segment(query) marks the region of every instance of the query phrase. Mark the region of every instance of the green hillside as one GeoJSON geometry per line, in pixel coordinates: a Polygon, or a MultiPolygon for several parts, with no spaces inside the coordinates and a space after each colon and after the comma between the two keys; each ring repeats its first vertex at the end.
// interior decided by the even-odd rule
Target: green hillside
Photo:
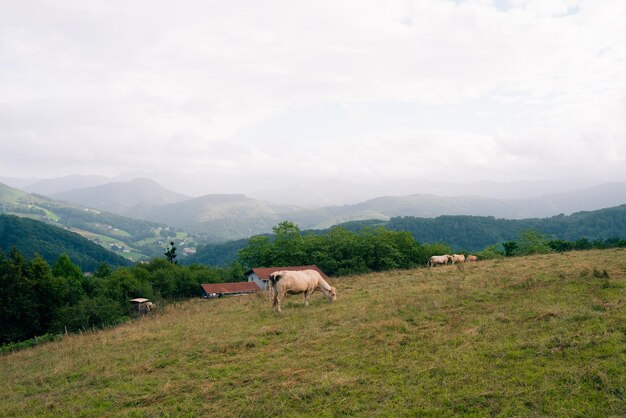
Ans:
{"type": "Polygon", "coordinates": [[[383,273],[331,280],[338,291],[338,301],[330,305],[318,292],[313,295],[311,306],[304,308],[301,296],[288,296],[281,315],[272,312],[266,295],[191,301],[160,308],[159,313],[109,330],[66,336],[60,341],[1,356],[0,416],[286,416],[626,416],[626,301],[626,250],[618,249],[492,260],[466,265],[383,273]]]}
{"type": "Polygon", "coordinates": [[[37,254],[41,255],[48,263],[53,264],[61,254],[65,254],[84,271],[94,271],[100,263],[105,262],[113,266],[122,266],[130,264],[128,260],[102,247],[75,233],[28,218],[23,218],[12,215],[6,215],[0,214],[0,250],[7,254],[14,245],[21,253],[30,258],[37,254]]]}
{"type": "Polygon", "coordinates": [[[156,256],[161,256],[164,250],[164,243],[176,239],[181,249],[187,246],[193,247],[203,240],[199,235],[187,233],[160,223],[136,219],[94,209],[61,202],[39,195],[26,193],[0,183],[0,213],[9,214],[35,219],[56,226],[69,229],[89,239],[105,248],[133,261],[143,260],[156,256]]]}

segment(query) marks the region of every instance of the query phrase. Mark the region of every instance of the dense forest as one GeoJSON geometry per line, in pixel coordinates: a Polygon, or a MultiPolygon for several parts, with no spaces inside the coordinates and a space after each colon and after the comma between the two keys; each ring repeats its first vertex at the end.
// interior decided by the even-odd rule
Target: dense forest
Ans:
{"type": "Polygon", "coordinates": [[[72,232],[34,220],[11,215],[0,214],[0,249],[6,253],[15,247],[26,257],[31,258],[38,254],[47,262],[51,264],[62,254],[66,254],[82,269],[86,271],[94,271],[100,263],[105,262],[113,266],[125,266],[131,264],[128,260],[72,232]]]}
{"type": "Polygon", "coordinates": [[[49,333],[54,334],[69,332],[115,324],[127,320],[133,313],[129,300],[136,297],[145,297],[154,300],[172,300],[197,296],[201,293],[200,284],[230,281],[245,280],[243,267],[236,264],[223,268],[200,266],[180,266],[163,258],[155,259],[148,263],[139,263],[134,266],[112,268],[108,263],[101,263],[92,275],[85,275],[77,265],[66,255],[62,255],[51,265],[38,255],[28,259],[14,247],[8,254],[0,252],[0,344],[20,341],[49,333]]]}
{"type": "Polygon", "coordinates": [[[491,217],[469,216],[442,216],[434,218],[399,217],[390,219],[385,225],[387,229],[399,231],[409,231],[419,242],[445,242],[450,244],[453,250],[478,251],[490,245],[515,239],[520,230],[534,229],[553,238],[572,241],[584,238],[593,241],[626,236],[626,204],[616,207],[587,212],[578,212],[568,216],[562,215],[546,218],[538,218],[518,220],[498,219],[491,217]]]}

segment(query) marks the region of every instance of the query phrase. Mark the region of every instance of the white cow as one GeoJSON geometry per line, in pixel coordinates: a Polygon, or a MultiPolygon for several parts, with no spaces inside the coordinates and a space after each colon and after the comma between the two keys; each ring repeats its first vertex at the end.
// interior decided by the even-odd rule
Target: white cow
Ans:
{"type": "Polygon", "coordinates": [[[304,293],[305,306],[309,306],[309,299],[311,294],[318,289],[324,293],[330,302],[336,301],[336,289],[332,287],[324,280],[319,272],[314,270],[291,271],[287,270],[272,272],[269,277],[271,287],[272,305],[273,309],[277,309],[281,313],[281,303],[286,293],[295,294],[304,293]]]}
{"type": "Polygon", "coordinates": [[[465,261],[465,256],[462,254],[454,254],[451,256],[451,260],[452,264],[455,264],[456,262],[460,263],[464,263],[465,261]]]}
{"type": "Polygon", "coordinates": [[[429,261],[428,263],[429,267],[432,267],[438,265],[445,265],[449,262],[451,261],[451,256],[447,254],[446,255],[432,256],[431,256],[429,261]]]}

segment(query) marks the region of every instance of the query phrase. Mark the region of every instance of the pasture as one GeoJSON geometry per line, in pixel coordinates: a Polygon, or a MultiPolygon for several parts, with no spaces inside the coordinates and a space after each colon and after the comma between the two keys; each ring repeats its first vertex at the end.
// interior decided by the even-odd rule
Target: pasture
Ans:
{"type": "Polygon", "coordinates": [[[304,308],[302,295],[286,297],[282,314],[273,313],[266,294],[213,300],[194,300],[167,306],[158,313],[112,329],[89,332],[0,357],[0,416],[308,416],[626,416],[626,249],[518,257],[467,264],[331,279],[339,298],[331,305],[319,291],[311,297],[311,306],[304,308]]]}

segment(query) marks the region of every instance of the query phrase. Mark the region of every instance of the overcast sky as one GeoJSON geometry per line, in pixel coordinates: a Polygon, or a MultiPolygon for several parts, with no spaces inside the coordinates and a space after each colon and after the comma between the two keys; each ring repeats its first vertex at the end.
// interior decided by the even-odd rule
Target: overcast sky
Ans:
{"type": "Polygon", "coordinates": [[[603,180],[626,180],[626,0],[586,0],[260,1],[95,1],[55,1],[0,0],[0,177],[56,177],[74,173],[116,176],[128,172],[147,175],[167,185],[186,184],[178,190],[196,194],[277,187],[301,181],[336,178],[362,182],[374,179],[412,179],[466,181],[485,179],[504,181],[583,176],[603,180]]]}

